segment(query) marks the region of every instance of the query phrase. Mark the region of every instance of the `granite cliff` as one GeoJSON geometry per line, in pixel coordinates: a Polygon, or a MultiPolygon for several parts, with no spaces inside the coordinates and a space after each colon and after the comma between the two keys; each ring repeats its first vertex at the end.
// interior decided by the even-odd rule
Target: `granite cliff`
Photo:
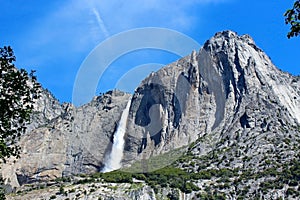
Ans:
{"type": "Polygon", "coordinates": [[[59,104],[57,100],[49,93],[46,90],[42,95],[33,114],[32,121],[26,134],[21,139],[19,144],[22,148],[21,158],[16,163],[10,162],[2,168],[2,172],[5,179],[7,177],[12,186],[17,187],[23,184],[39,181],[48,181],[60,177],[75,174],[90,173],[98,171],[103,165],[105,153],[111,149],[113,134],[116,128],[118,121],[130,95],[119,91],[110,92],[95,98],[89,103],[77,108],[69,103],[59,104]]]}
{"type": "MultiPolygon", "coordinates": [[[[232,144],[237,135],[243,137],[246,131],[252,134],[258,133],[262,137],[262,132],[271,127],[278,129],[285,126],[299,126],[300,119],[299,79],[281,71],[274,66],[269,58],[254,42],[249,35],[238,36],[235,32],[226,31],[217,34],[203,45],[198,54],[195,50],[192,54],[173,63],[152,74],[141,83],[134,93],[130,113],[124,161],[131,158],[135,159],[142,156],[147,158],[173,149],[187,145],[199,138],[210,135],[215,139],[210,142],[217,142],[227,137],[232,144]]],[[[210,149],[202,148],[203,154],[210,149]]]]}
{"type": "MultiPolygon", "coordinates": [[[[181,191],[179,196],[190,199],[205,195],[221,194],[227,198],[249,197],[281,198],[296,195],[299,183],[292,184],[284,179],[283,172],[290,170],[299,158],[300,126],[300,78],[281,71],[275,67],[271,60],[255,43],[249,35],[240,36],[231,31],[224,31],[217,34],[207,41],[199,51],[194,51],[189,55],[149,75],[134,92],[131,99],[126,128],[124,154],[122,161],[123,167],[135,166],[135,170],[145,173],[170,165],[194,174],[210,173],[210,178],[194,178],[192,182],[200,189],[186,194],[181,191]],[[149,160],[175,151],[177,152],[154,167],[149,160]],[[265,182],[280,181],[280,187],[275,186],[262,190],[265,182]],[[217,176],[219,171],[224,169],[232,173],[229,177],[217,176]],[[269,174],[271,169],[275,174],[269,174]],[[258,173],[260,177],[253,177],[258,173]]],[[[106,158],[112,147],[113,136],[130,95],[119,91],[112,91],[95,98],[89,103],[77,108],[68,103],[60,105],[46,90],[37,105],[27,132],[21,139],[20,144],[23,150],[21,157],[16,163],[9,163],[3,166],[2,173],[8,184],[17,187],[26,183],[48,181],[78,174],[88,174],[99,171],[104,167],[106,158]]],[[[137,191],[144,195],[149,194],[147,199],[156,199],[154,190],[149,188],[147,182],[137,191]]],[[[111,193],[112,199],[127,199],[128,192],[121,191],[118,197],[111,193]]],[[[173,190],[167,189],[166,195],[173,190]]],[[[111,197],[103,195],[104,199],[111,197]]]]}

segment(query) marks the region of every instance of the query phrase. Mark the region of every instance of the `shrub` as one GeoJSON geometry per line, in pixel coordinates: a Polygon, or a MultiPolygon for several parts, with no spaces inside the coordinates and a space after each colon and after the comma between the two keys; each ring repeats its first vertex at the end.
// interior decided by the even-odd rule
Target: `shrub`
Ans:
{"type": "Polygon", "coordinates": [[[64,194],[65,190],[64,192],[64,188],[63,185],[60,185],[59,192],[60,194],[64,194]]]}
{"type": "Polygon", "coordinates": [[[90,191],[90,193],[92,193],[96,191],[94,188],[91,188],[90,191]]]}
{"type": "Polygon", "coordinates": [[[127,172],[117,171],[113,171],[111,172],[105,173],[101,175],[104,181],[108,182],[123,183],[130,183],[134,182],[132,180],[132,174],[127,172]]]}
{"type": "Polygon", "coordinates": [[[297,186],[298,184],[299,183],[295,180],[291,180],[288,184],[290,186],[297,186]]]}

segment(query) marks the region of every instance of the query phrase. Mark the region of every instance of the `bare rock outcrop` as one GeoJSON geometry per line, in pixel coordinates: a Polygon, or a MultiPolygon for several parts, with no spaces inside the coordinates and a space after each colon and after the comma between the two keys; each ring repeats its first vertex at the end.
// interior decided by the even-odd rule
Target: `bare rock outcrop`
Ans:
{"type": "Polygon", "coordinates": [[[198,53],[194,51],[192,54],[177,61],[148,76],[135,91],[130,112],[124,162],[135,158],[143,159],[169,151],[189,144],[197,139],[213,132],[214,143],[220,139],[220,134],[225,133],[232,136],[236,130],[252,128],[259,125],[258,120],[264,115],[276,116],[276,108],[284,110],[278,118],[296,126],[300,123],[300,114],[299,80],[288,74],[282,72],[273,65],[269,57],[257,46],[249,35],[238,36],[234,31],[224,31],[217,34],[205,43],[198,53]]]}
{"type": "Polygon", "coordinates": [[[130,95],[119,91],[112,91],[97,97],[96,97],[89,103],[80,107],[76,108],[72,104],[66,103],[60,106],[56,101],[48,96],[49,99],[42,97],[41,101],[37,105],[37,111],[33,114],[33,119],[38,119],[38,122],[35,121],[29,126],[36,127],[21,138],[19,144],[22,148],[21,158],[15,162],[9,162],[2,166],[2,173],[7,183],[12,185],[14,188],[25,183],[30,183],[38,181],[49,181],[64,176],[69,176],[73,174],[82,174],[86,173],[97,172],[103,165],[106,153],[110,151],[114,131],[121,116],[122,111],[125,107],[128,99],[130,95]]]}

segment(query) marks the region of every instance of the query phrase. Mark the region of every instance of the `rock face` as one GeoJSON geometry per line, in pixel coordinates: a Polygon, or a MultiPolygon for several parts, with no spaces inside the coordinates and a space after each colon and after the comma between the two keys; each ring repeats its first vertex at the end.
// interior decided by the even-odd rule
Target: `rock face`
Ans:
{"type": "MultiPolygon", "coordinates": [[[[205,43],[199,52],[194,51],[189,55],[149,75],[140,85],[133,94],[126,129],[124,155],[122,162],[124,166],[129,166],[137,160],[144,160],[194,143],[189,149],[193,159],[182,163],[178,162],[177,166],[192,172],[197,172],[201,169],[221,169],[226,168],[242,170],[255,169],[257,173],[265,170],[267,165],[273,167],[280,163],[287,163],[293,160],[299,153],[298,149],[300,138],[300,78],[281,71],[274,66],[269,58],[254,42],[251,37],[247,35],[239,36],[231,31],[224,31],[217,34],[205,43]],[[274,159],[274,154],[281,155],[278,159],[274,159]],[[211,158],[202,163],[207,156],[211,158]],[[266,165],[260,164],[265,162],[269,158],[266,165]]],[[[105,157],[111,148],[113,134],[130,95],[118,91],[114,91],[95,98],[89,103],[78,108],[70,104],[61,105],[46,92],[39,103],[37,111],[33,116],[33,120],[26,135],[21,139],[20,144],[23,150],[21,157],[16,163],[3,166],[3,175],[8,178],[13,186],[34,181],[47,180],[69,175],[99,171],[104,165],[105,157]]],[[[229,192],[235,188],[224,192],[228,198],[237,198],[229,192]]],[[[163,165],[172,164],[178,157],[173,157],[163,165]]],[[[207,186],[200,181],[196,184],[204,190],[207,186]]],[[[246,188],[253,183],[249,182],[239,185],[246,188]]],[[[255,192],[255,188],[251,188],[248,198],[255,192]]],[[[265,180],[256,180],[257,186],[265,180]]],[[[141,170],[148,170],[147,166],[141,170]]]]}
{"type": "Polygon", "coordinates": [[[248,35],[238,36],[235,32],[226,31],[217,34],[203,45],[198,53],[196,52],[173,63],[152,74],[141,83],[134,94],[131,108],[125,152],[126,154],[124,161],[141,157],[146,158],[186,145],[197,139],[213,132],[218,134],[212,135],[218,140],[221,134],[225,134],[232,138],[237,130],[249,130],[259,126],[264,128],[274,122],[274,127],[280,127],[287,123],[291,125],[298,126],[300,122],[300,114],[299,79],[277,69],[266,54],[256,46],[253,40],[248,35]],[[269,116],[269,120],[264,119],[269,116]]]}
{"type": "Polygon", "coordinates": [[[98,171],[103,165],[106,153],[111,147],[113,134],[122,112],[125,107],[130,95],[119,91],[113,91],[95,98],[89,103],[78,108],[68,103],[61,105],[47,92],[43,92],[41,99],[33,116],[33,122],[29,125],[30,129],[27,134],[22,137],[19,144],[22,148],[21,158],[15,163],[9,163],[3,166],[2,173],[12,186],[17,187],[22,184],[31,182],[52,180],[59,177],[77,174],[89,173],[98,171]]]}
{"type": "Polygon", "coordinates": [[[29,133],[36,128],[40,126],[45,125],[49,123],[57,117],[61,115],[64,111],[61,104],[59,102],[47,89],[44,90],[42,89],[39,100],[35,103],[32,117],[31,122],[27,127],[26,132],[29,133]]]}
{"type": "Polygon", "coordinates": [[[8,199],[16,200],[33,199],[48,199],[52,196],[55,196],[57,200],[74,199],[82,200],[87,199],[91,200],[95,199],[112,200],[126,200],[130,199],[139,200],[153,200],[170,199],[171,196],[174,199],[182,200],[189,199],[190,195],[184,195],[181,191],[177,189],[173,189],[169,188],[161,190],[159,194],[156,194],[153,189],[144,183],[139,183],[134,185],[126,183],[117,184],[115,183],[92,183],[94,184],[76,185],[71,185],[64,191],[68,191],[67,194],[59,194],[59,187],[53,187],[49,190],[40,191],[34,190],[23,194],[13,195],[8,196],[8,199]]]}

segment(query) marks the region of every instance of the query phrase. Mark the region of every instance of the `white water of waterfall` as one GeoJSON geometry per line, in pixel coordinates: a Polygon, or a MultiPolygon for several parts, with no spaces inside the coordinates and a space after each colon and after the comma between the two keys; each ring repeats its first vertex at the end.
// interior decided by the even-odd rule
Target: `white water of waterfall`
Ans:
{"type": "Polygon", "coordinates": [[[117,129],[114,135],[112,149],[109,156],[107,157],[104,168],[103,168],[102,172],[108,172],[121,168],[121,161],[123,156],[124,144],[125,144],[124,137],[126,130],[127,120],[131,103],[131,98],[130,98],[125,109],[126,110],[123,110],[120,121],[119,121],[117,129]]]}

